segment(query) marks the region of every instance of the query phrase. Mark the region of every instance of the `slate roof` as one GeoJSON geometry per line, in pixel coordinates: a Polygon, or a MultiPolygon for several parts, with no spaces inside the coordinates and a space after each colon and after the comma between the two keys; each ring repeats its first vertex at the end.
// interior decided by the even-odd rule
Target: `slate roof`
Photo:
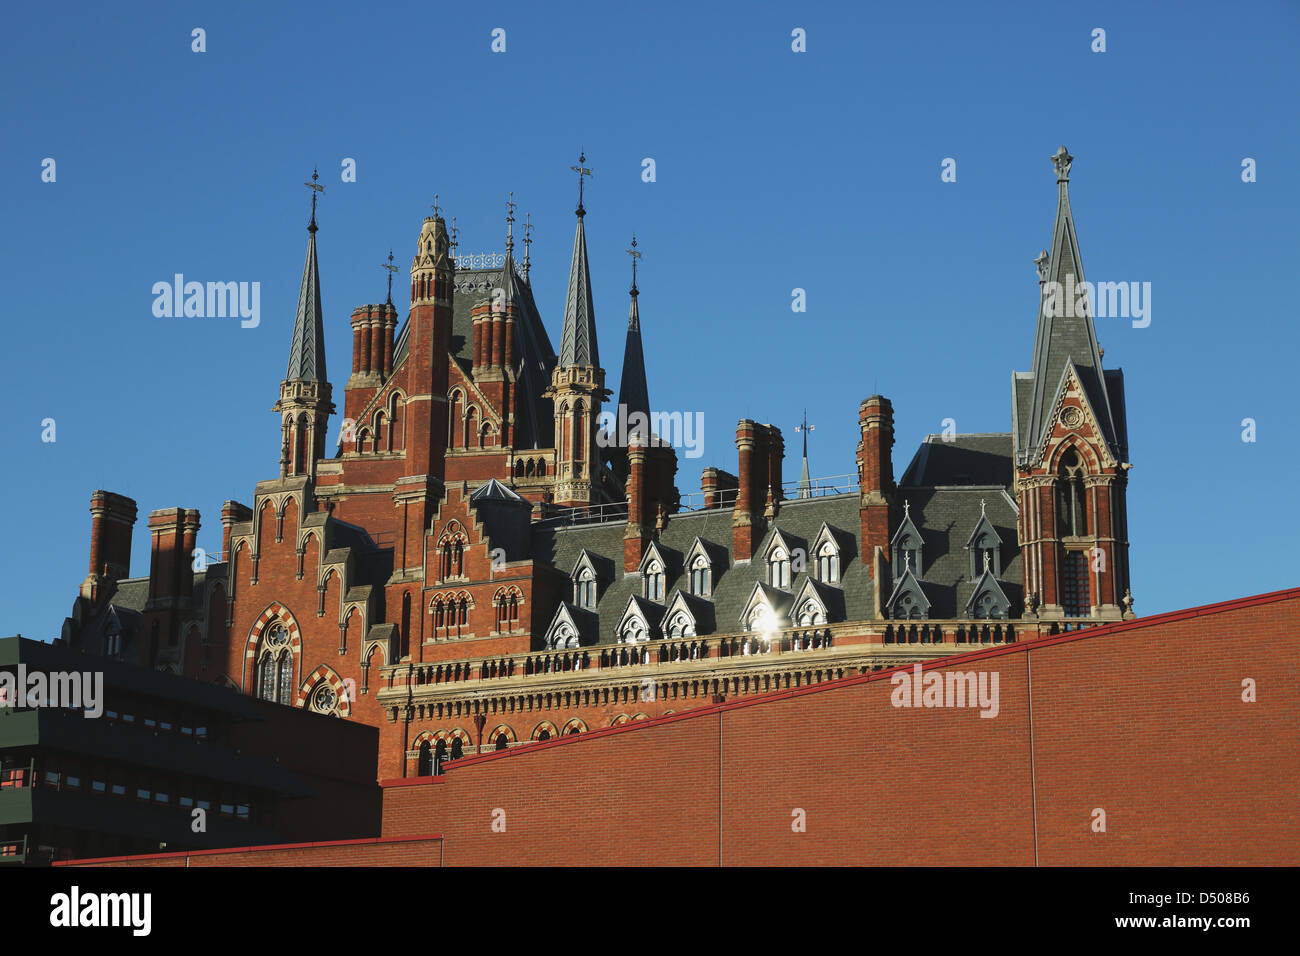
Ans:
{"type": "Polygon", "coordinates": [[[936,434],[927,435],[898,482],[899,486],[921,486],[928,487],[974,485],[988,486],[999,485],[1010,489],[1014,483],[1013,452],[1013,436],[1008,433],[954,435],[949,441],[936,434]]]}
{"type": "Polygon", "coordinates": [[[286,379],[327,382],[322,311],[314,220],[309,229],[309,240],[297,307],[286,379]]]}
{"type": "MultiPolygon", "coordinates": [[[[698,536],[705,542],[713,560],[713,589],[710,599],[716,632],[730,633],[740,630],[740,618],[756,583],[766,582],[766,565],[762,559],[777,528],[790,540],[806,543],[815,540],[824,521],[833,528],[842,549],[840,558],[842,602],[831,587],[827,599],[833,608],[842,606],[843,619],[862,620],[874,617],[871,582],[856,550],[860,521],[858,494],[787,500],[760,542],[753,561],[736,564],[732,548],[732,510],[724,508],[673,515],[660,537],[662,549],[685,556],[698,536]],[[726,565],[719,568],[719,557],[726,565]]],[[[642,594],[642,576],[622,573],[623,536],[627,523],[622,519],[604,524],[561,527],[542,523],[533,525],[533,555],[536,560],[551,563],[567,576],[584,548],[614,561],[615,579],[600,592],[597,607],[599,645],[618,643],[614,630],[632,596],[642,594]]],[[[665,583],[666,602],[671,602],[674,590],[687,588],[689,580],[679,561],[669,561],[665,583]]],[[[805,569],[791,578],[791,595],[798,592],[815,566],[811,560],[805,569]]],[[[697,613],[697,626],[704,637],[706,624],[697,613]]],[[[687,600],[694,610],[699,599],[687,600]]]]}

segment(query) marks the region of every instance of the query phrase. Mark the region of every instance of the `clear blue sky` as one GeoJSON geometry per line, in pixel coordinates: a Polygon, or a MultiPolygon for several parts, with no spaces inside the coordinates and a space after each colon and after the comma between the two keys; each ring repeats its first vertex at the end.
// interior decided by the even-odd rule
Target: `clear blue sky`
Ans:
{"type": "Polygon", "coordinates": [[[574,220],[574,161],[581,145],[592,167],[587,222],[602,358],[616,388],[627,312],[628,240],[635,229],[643,251],[641,310],[653,407],[705,413],[705,457],[682,462],[678,486],[692,492],[706,463],[734,469],[734,422],[748,416],[792,430],[808,407],[814,475],[852,472],[859,400],[879,390],[896,403],[898,474],[924,436],[952,417],[961,432],[1009,431],[1010,372],[1029,366],[1038,290],[1031,258],[1049,242],[1056,195],[1049,155],[1063,142],[1075,156],[1071,195],[1088,278],[1152,282],[1152,324],[1098,320],[1107,365],[1125,368],[1131,439],[1130,529],[1136,611],[1146,614],[1297,585],[1296,471],[1297,239],[1297,4],[947,3],[348,4],[251,3],[21,4],[6,9],[0,47],[5,96],[0,178],[5,345],[0,632],[55,637],[87,570],[90,492],[103,487],[139,501],[132,573],[148,573],[147,512],[176,505],[202,509],[201,544],[219,550],[221,501],[251,501],[255,481],[276,476],[280,428],[271,407],[283,374],[306,240],[307,177],[317,164],[326,184],[318,234],[329,365],[338,395],[350,364],[350,309],[384,298],[383,260],[392,246],[404,273],[434,194],[461,226],[462,251],[501,251],[508,191],[535,220],[533,288],[557,346],[574,220]],[[262,321],[154,318],[150,287],[180,271],[191,279],[260,281],[262,321]],[[357,160],[357,183],[339,182],[344,157],[357,160]],[[957,159],[957,182],[939,181],[943,158],[957,159]],[[792,288],[807,290],[807,313],[790,311],[792,288]],[[1258,182],[1241,182],[1242,158],[1257,160],[1258,182]],[[207,53],[191,53],[192,28],[206,29],[207,53]],[[793,28],[807,30],[807,53],[791,52],[793,28]],[[57,182],[41,182],[43,158],[56,159],[57,182]],[[641,181],[643,158],[656,160],[657,183],[641,181]],[[1245,417],[1257,420],[1257,442],[1240,440],[1245,417]],[[57,442],[41,442],[44,418],[56,419],[57,442]],[[495,27],[506,29],[506,53],[490,51],[495,27]],[[1095,27],[1106,29],[1106,53],[1090,51],[1095,27]]]}

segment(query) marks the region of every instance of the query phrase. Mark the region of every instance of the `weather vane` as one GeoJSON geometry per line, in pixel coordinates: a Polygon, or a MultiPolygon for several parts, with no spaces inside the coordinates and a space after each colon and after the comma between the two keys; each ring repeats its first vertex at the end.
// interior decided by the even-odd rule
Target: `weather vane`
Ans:
{"type": "Polygon", "coordinates": [[[317,183],[319,178],[317,169],[313,169],[312,182],[303,184],[312,190],[312,205],[311,220],[309,226],[310,231],[315,232],[317,228],[315,220],[316,205],[318,193],[323,193],[325,187],[317,183]]]}
{"type": "Polygon", "coordinates": [[[439,202],[439,194],[435,192],[434,202],[432,206],[432,210],[435,218],[442,218],[442,211],[439,202]]]}
{"type": "Polygon", "coordinates": [[[391,305],[392,301],[391,294],[393,277],[398,271],[398,267],[393,265],[394,257],[391,248],[388,258],[388,263],[382,265],[388,272],[388,292],[387,303],[391,305]]]}
{"type": "Polygon", "coordinates": [[[803,457],[807,459],[807,442],[808,432],[815,430],[815,425],[810,425],[807,421],[806,408],[803,415],[802,424],[795,427],[795,433],[802,433],[803,439],[803,457]]]}
{"type": "Polygon", "coordinates": [[[583,204],[584,188],[584,177],[593,175],[592,170],[582,165],[586,162],[585,151],[580,151],[580,156],[578,162],[579,165],[569,167],[579,174],[579,182],[580,186],[579,201],[577,213],[580,217],[585,215],[585,209],[583,204]]]}
{"type": "Polygon", "coordinates": [[[631,243],[631,248],[625,251],[632,257],[632,280],[631,293],[635,296],[638,292],[636,281],[636,276],[638,260],[642,258],[642,254],[636,250],[638,244],[634,233],[631,243]]]}

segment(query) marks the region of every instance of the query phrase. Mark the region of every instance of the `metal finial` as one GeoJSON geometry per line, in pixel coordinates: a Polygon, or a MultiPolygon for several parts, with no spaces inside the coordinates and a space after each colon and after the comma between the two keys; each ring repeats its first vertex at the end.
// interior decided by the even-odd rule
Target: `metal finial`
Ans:
{"type": "Polygon", "coordinates": [[[530,258],[531,232],[532,228],[531,221],[531,214],[526,214],[524,245],[525,245],[525,253],[522,268],[522,276],[525,282],[528,282],[530,267],[530,258]]]}
{"type": "Polygon", "coordinates": [[[904,500],[904,506],[905,520],[910,518],[910,501],[904,500]]]}
{"type": "Polygon", "coordinates": [[[392,305],[392,299],[391,295],[393,278],[394,274],[398,271],[398,267],[393,265],[394,257],[391,248],[388,258],[388,262],[382,266],[388,271],[388,289],[387,304],[392,305]]]}
{"type": "Polygon", "coordinates": [[[632,257],[632,283],[630,291],[631,295],[635,296],[639,294],[636,282],[636,277],[638,260],[642,257],[641,253],[636,251],[638,244],[634,233],[631,243],[631,248],[625,251],[632,257]]]}
{"type": "Polygon", "coordinates": [[[513,199],[513,191],[511,191],[509,200],[507,204],[507,215],[506,219],[507,225],[507,231],[506,248],[508,253],[512,253],[513,249],[513,224],[515,220],[514,214],[516,205],[513,199]]]}
{"type": "Polygon", "coordinates": [[[318,170],[314,167],[312,178],[312,182],[303,184],[312,190],[312,205],[311,218],[308,229],[313,233],[317,231],[317,227],[315,219],[317,197],[319,193],[323,193],[325,187],[318,184],[318,170]]]}
{"type": "Polygon", "coordinates": [[[435,218],[442,218],[442,211],[439,202],[439,194],[435,192],[434,202],[432,206],[432,210],[435,218]]]}
{"type": "Polygon", "coordinates": [[[453,217],[450,231],[449,244],[451,258],[455,259],[456,250],[458,246],[458,231],[456,223],[456,217],[453,217]]]}
{"type": "Polygon", "coordinates": [[[981,510],[981,516],[984,517],[986,516],[985,508],[986,506],[986,502],[983,498],[980,500],[981,510]]]}
{"type": "Polygon", "coordinates": [[[983,569],[986,574],[991,571],[991,550],[985,550],[983,557],[983,569]]]}
{"type": "Polygon", "coordinates": [[[592,170],[582,165],[586,162],[585,151],[581,151],[577,166],[570,166],[571,169],[579,174],[579,203],[576,212],[579,218],[585,216],[585,209],[583,204],[584,194],[584,177],[593,175],[592,170]]]}

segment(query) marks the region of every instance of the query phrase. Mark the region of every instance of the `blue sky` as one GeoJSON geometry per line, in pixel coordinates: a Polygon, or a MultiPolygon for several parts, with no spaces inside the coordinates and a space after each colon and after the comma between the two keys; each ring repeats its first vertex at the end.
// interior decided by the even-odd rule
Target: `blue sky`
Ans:
{"type": "Polygon", "coordinates": [[[179,505],[202,510],[201,544],[219,550],[221,501],[251,501],[255,481],[276,476],[280,428],[271,410],[284,370],[306,239],[307,178],[318,165],[325,185],[318,238],[329,365],[338,392],[350,364],[349,311],[384,297],[383,261],[391,245],[404,274],[434,193],[460,226],[461,252],[502,250],[507,192],[534,218],[534,293],[557,346],[573,221],[577,149],[588,153],[587,227],[602,359],[616,388],[627,312],[628,240],[635,229],[642,249],[641,310],[653,407],[705,414],[704,457],[681,460],[678,487],[693,492],[704,464],[734,469],[734,423],[743,416],[780,425],[795,456],[794,426],[808,407],[814,475],[852,472],[858,401],[879,390],[896,404],[896,472],[947,417],[964,433],[1010,430],[1010,372],[1029,366],[1038,289],[1031,258],[1050,241],[1056,186],[1048,157],[1063,142],[1075,156],[1070,193],[1088,278],[1152,282],[1151,325],[1098,319],[1107,366],[1126,370],[1132,469],[1129,497],[1134,609],[1147,614],[1297,585],[1295,429],[1297,202],[1297,4],[1228,5],[1103,3],[1065,9],[1039,3],[658,4],[335,4],[178,3],[22,5],[7,10],[0,48],[5,97],[0,173],[6,353],[0,632],[55,637],[87,570],[90,492],[105,487],[139,502],[132,573],[148,573],[147,512],[179,505]],[[262,321],[155,318],[151,286],[179,272],[197,280],[260,281],[262,321]],[[339,181],[344,157],[357,160],[357,182],[339,181]],[[1256,159],[1258,182],[1242,183],[1242,158],[1256,159]],[[940,182],[940,162],[957,160],[957,182],[940,182]],[[191,52],[192,28],[206,29],[207,52],[191,52]],[[791,312],[793,288],[806,289],[807,312],[791,312]],[[806,30],[807,52],[791,51],[792,29],[806,30]],[[655,159],[657,182],[642,182],[643,158],[655,159]],[[41,182],[44,158],[56,160],[56,182],[41,182]],[[1256,420],[1256,442],[1242,441],[1242,419],[1256,420]],[[1096,27],[1106,30],[1106,53],[1091,52],[1096,27]],[[56,419],[56,442],[41,441],[45,418],[56,419]],[[491,52],[496,27],[506,30],[506,52],[491,52]]]}

